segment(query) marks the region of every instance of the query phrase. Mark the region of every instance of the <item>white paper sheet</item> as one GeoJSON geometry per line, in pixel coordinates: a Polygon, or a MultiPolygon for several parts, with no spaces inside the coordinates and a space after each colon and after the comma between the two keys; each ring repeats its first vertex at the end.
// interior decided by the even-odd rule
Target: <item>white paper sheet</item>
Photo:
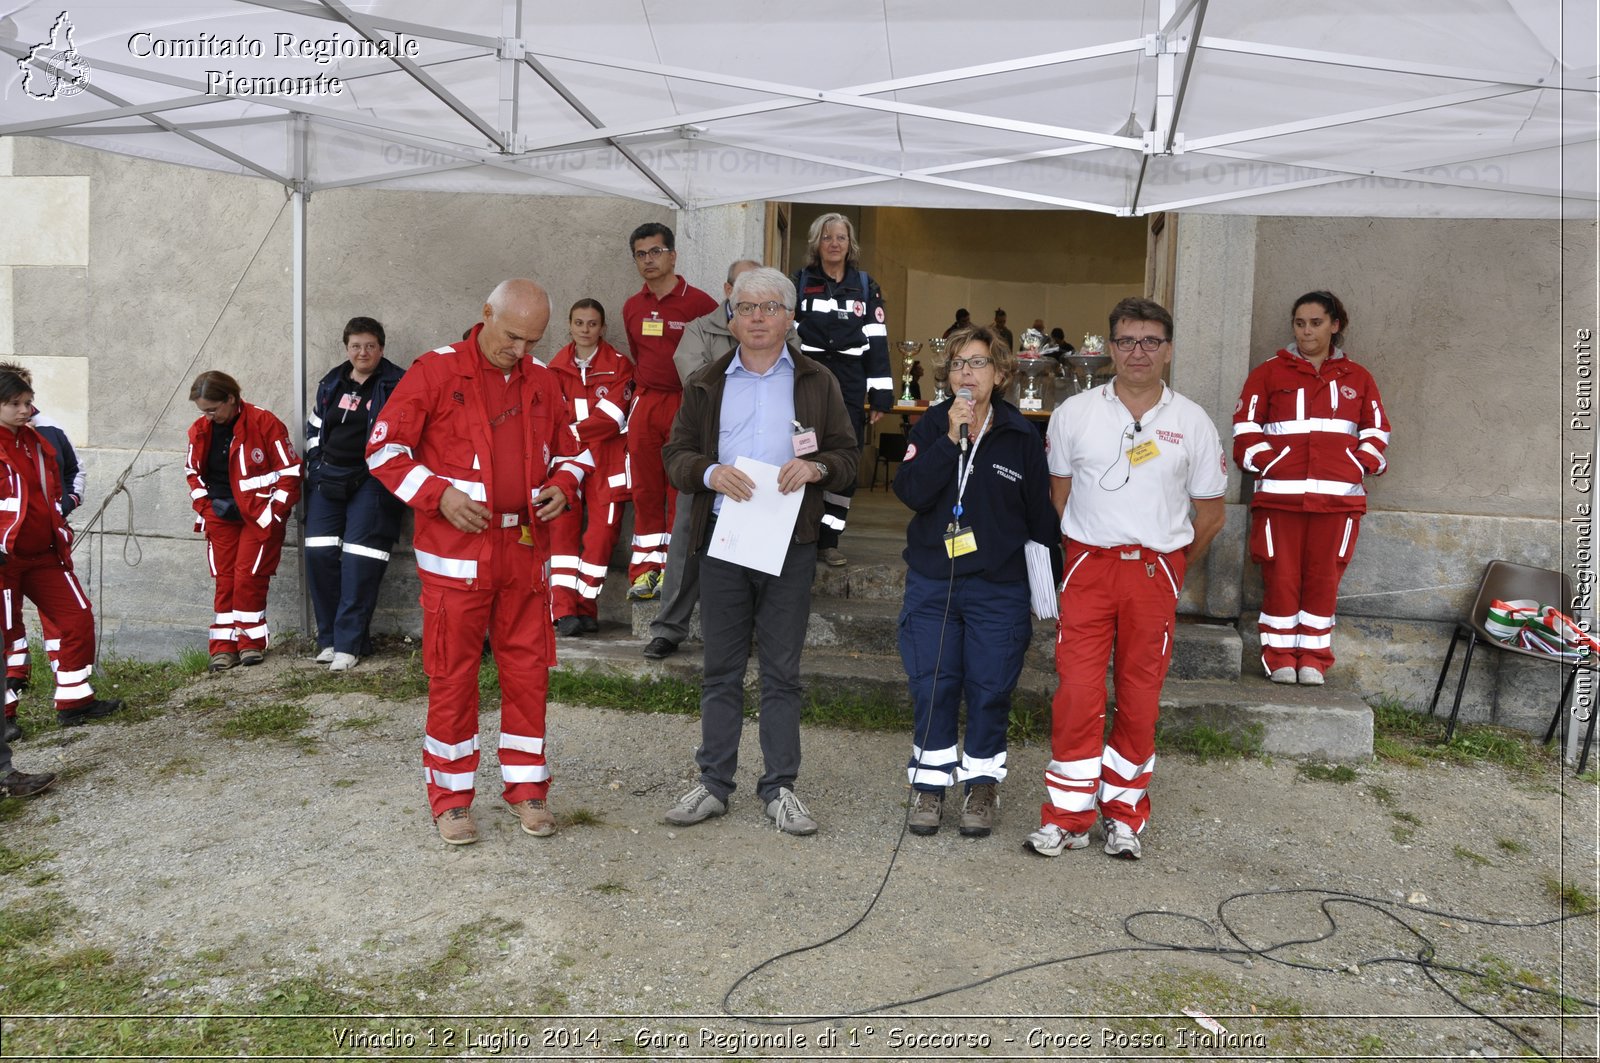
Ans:
{"type": "Polygon", "coordinates": [[[738,457],[734,467],[749,476],[756,484],[751,500],[741,502],[724,496],[708,549],[709,556],[774,575],[780,575],[793,534],[804,491],[798,490],[786,495],[780,493],[778,486],[779,467],[745,457],[738,457]]]}
{"type": "Polygon", "coordinates": [[[1037,542],[1030,541],[1025,544],[1025,556],[1030,587],[1031,609],[1035,616],[1041,619],[1058,617],[1058,595],[1059,589],[1055,586],[1049,548],[1037,542]]]}

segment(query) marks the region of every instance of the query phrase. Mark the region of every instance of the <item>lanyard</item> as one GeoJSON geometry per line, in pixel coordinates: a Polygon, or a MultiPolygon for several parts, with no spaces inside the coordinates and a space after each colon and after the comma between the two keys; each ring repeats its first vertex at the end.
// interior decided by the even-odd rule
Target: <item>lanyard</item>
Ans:
{"type": "MultiPolygon", "coordinates": [[[[972,440],[965,467],[959,469],[957,498],[953,510],[953,515],[958,525],[963,512],[962,500],[975,460],[977,451],[992,421],[993,412],[992,405],[976,438],[972,440]]],[[[958,455],[958,467],[961,461],[958,455]]]]}

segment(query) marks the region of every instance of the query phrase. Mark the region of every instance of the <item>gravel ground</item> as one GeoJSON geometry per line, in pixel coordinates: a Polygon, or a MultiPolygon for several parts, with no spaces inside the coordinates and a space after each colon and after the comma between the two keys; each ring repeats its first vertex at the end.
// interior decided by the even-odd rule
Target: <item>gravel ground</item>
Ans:
{"type": "MultiPolygon", "coordinates": [[[[443,1023],[462,1055],[534,1058],[1052,1058],[1516,1056],[1529,1044],[1553,1058],[1595,1057],[1595,1007],[1582,1003],[1564,1022],[1554,1001],[1504,985],[1521,977],[1591,1003],[1598,993],[1596,917],[1516,930],[1488,923],[1548,921],[1561,913],[1549,879],[1596,891],[1597,788],[1545,768],[1517,773],[1490,765],[1369,766],[1351,783],[1307,780],[1293,761],[1161,759],[1144,861],[1111,861],[1095,846],[1045,861],[1020,846],[1036,819],[1046,749],[1014,748],[998,831],[986,840],[959,838],[949,809],[939,836],[902,839],[905,736],[808,729],[799,790],[823,825],[810,839],[776,834],[752,794],[760,753],[747,727],[739,788],[728,816],[688,829],[666,827],[660,815],[692,781],[698,720],[551,705],[552,806],[569,824],[550,840],[524,836],[499,800],[492,752],[480,770],[479,845],[447,848],[431,829],[419,775],[422,703],[320,693],[305,700],[314,718],[298,740],[221,738],[230,707],[39,735],[17,750],[26,771],[65,766],[71,776],[0,828],[11,849],[52,851],[46,884],[5,883],[9,904],[55,890],[76,910],[71,946],[90,942],[155,972],[182,972],[224,955],[223,974],[151,1001],[152,1011],[176,1011],[305,975],[337,986],[370,987],[425,967],[453,945],[469,958],[439,985],[405,991],[413,1009],[476,1015],[443,1023]],[[1409,963],[1431,943],[1436,963],[1500,973],[1494,984],[1409,963]],[[875,908],[842,939],[746,973],[779,953],[839,935],[866,910],[883,883],[875,908]],[[1211,1034],[1185,1008],[1216,1018],[1228,1033],[1211,1034]],[[1478,1018],[1439,986],[1500,1020],[1478,1018]],[[1372,899],[1354,903],[1320,904],[1346,892],[1372,899]],[[825,1021],[765,1021],[770,1016],[823,1016],[825,1021]]],[[[220,693],[235,707],[302,662],[275,657],[261,668],[198,679],[184,697],[220,693]]],[[[353,1031],[421,1030],[422,1020],[351,1020],[353,1031]]],[[[484,750],[493,751],[497,716],[484,715],[484,750]]]]}

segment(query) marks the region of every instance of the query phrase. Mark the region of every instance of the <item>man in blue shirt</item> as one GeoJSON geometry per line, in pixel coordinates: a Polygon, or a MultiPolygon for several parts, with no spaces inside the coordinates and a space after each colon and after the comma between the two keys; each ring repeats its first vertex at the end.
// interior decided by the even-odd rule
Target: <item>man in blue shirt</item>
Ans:
{"type": "Polygon", "coordinates": [[[792,282],[778,271],[765,267],[741,273],[733,282],[731,329],[740,346],[694,374],[685,386],[684,398],[662,457],[673,487],[694,497],[690,540],[699,557],[701,613],[705,647],[702,691],[702,741],[696,755],[701,780],[666,815],[667,822],[684,827],[725,813],[733,790],[743,712],[743,682],[753,633],[759,649],[762,690],[759,721],[764,767],[756,792],[779,830],[800,835],[815,833],[817,824],[792,788],[799,770],[800,660],[808,618],[824,489],[836,492],[855,480],[858,456],[855,434],[835,377],[819,363],[785,348],[797,296],[792,282]],[[719,514],[727,504],[749,501],[758,489],[754,480],[734,465],[741,456],[775,466],[780,493],[804,492],[779,575],[774,575],[707,555],[706,547],[719,514]]]}

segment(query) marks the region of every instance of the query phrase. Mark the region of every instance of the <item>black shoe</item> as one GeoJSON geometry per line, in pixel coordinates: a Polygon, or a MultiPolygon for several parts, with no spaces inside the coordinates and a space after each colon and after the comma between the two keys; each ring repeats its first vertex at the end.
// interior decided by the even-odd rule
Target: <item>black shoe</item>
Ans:
{"type": "Polygon", "coordinates": [[[576,637],[582,633],[582,625],[580,617],[573,614],[559,618],[555,623],[555,629],[557,634],[562,637],[576,637]]]}
{"type": "Polygon", "coordinates": [[[80,726],[90,719],[106,717],[121,710],[124,702],[119,699],[106,700],[96,699],[84,705],[57,713],[58,725],[62,727],[80,726]]]}
{"type": "Polygon", "coordinates": [[[25,737],[25,733],[14,716],[6,716],[4,726],[4,739],[7,744],[19,741],[25,737]]]}
{"type": "Polygon", "coordinates": [[[596,617],[586,616],[579,616],[581,633],[590,634],[597,633],[599,629],[599,625],[596,617]]]}
{"type": "Polygon", "coordinates": [[[664,659],[676,652],[678,648],[677,644],[663,637],[653,637],[643,651],[643,656],[648,659],[657,660],[664,659]]]}
{"type": "Polygon", "coordinates": [[[57,777],[54,773],[28,774],[14,770],[0,780],[0,794],[20,798],[32,796],[42,792],[48,788],[55,782],[57,777]]]}
{"type": "Polygon", "coordinates": [[[29,679],[21,677],[12,677],[8,676],[6,679],[6,689],[20,695],[26,692],[29,688],[29,679]]]}

